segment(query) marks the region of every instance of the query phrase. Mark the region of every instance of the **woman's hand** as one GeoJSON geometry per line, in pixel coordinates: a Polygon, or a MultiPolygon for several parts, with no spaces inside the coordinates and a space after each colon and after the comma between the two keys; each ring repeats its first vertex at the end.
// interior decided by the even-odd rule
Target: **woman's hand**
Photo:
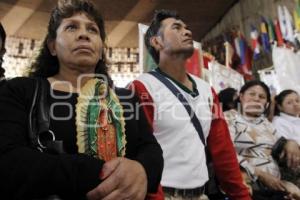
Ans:
{"type": "Polygon", "coordinates": [[[299,146],[295,141],[291,140],[287,140],[287,143],[285,144],[283,154],[279,157],[281,158],[286,157],[287,166],[293,168],[295,168],[299,166],[300,164],[300,153],[299,146]]]}
{"type": "Polygon", "coordinates": [[[296,185],[291,182],[287,181],[282,181],[285,187],[287,192],[289,193],[286,197],[286,199],[293,200],[300,200],[300,190],[296,185]]]}
{"type": "Polygon", "coordinates": [[[105,163],[102,170],[101,178],[105,180],[94,189],[88,192],[87,195],[88,200],[101,200],[99,199],[108,200],[113,200],[117,199],[124,200],[144,200],[147,192],[147,178],[146,173],[142,165],[136,161],[124,158],[116,158],[112,160],[105,163]]]}
{"type": "Polygon", "coordinates": [[[264,185],[273,190],[278,191],[284,191],[286,190],[283,183],[279,178],[275,177],[272,175],[268,173],[256,168],[255,171],[255,173],[258,178],[264,185]]]}

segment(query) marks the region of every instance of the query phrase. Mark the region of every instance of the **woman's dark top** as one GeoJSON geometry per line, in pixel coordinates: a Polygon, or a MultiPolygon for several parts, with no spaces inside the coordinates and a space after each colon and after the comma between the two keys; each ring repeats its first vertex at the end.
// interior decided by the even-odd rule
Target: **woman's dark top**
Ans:
{"type": "MultiPolygon", "coordinates": [[[[0,187],[1,199],[31,199],[46,196],[52,194],[56,194],[66,199],[84,199],[86,193],[94,188],[101,182],[99,174],[105,161],[78,153],[76,142],[75,109],[78,93],[70,93],[49,89],[51,94],[48,99],[50,103],[50,128],[55,134],[57,140],[62,140],[66,154],[53,155],[53,154],[42,153],[34,149],[30,148],[27,136],[29,110],[32,102],[35,80],[28,78],[16,78],[9,81],[2,86],[0,90],[0,187]]],[[[148,180],[148,192],[155,192],[160,181],[163,165],[162,150],[153,135],[142,110],[138,105],[138,99],[132,95],[130,91],[125,89],[115,89],[124,110],[126,135],[126,157],[136,160],[142,164],[145,169],[148,180]]]]}

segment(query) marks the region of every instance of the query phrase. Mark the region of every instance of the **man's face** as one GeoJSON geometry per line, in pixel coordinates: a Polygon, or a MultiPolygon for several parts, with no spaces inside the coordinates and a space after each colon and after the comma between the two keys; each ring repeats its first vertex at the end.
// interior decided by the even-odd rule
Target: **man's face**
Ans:
{"type": "Polygon", "coordinates": [[[193,45],[192,33],[184,22],[180,20],[173,18],[168,18],[164,20],[163,20],[161,24],[161,27],[158,34],[158,37],[160,37],[161,47],[160,51],[165,51],[166,54],[181,54],[185,55],[186,58],[189,58],[193,53],[194,48],[193,45]]]}

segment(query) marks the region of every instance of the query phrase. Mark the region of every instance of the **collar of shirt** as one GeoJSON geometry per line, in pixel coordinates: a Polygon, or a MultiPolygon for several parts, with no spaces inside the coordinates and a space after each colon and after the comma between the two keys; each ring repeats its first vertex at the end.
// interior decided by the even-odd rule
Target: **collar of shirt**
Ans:
{"type": "Polygon", "coordinates": [[[170,76],[164,72],[158,67],[157,69],[156,67],[156,71],[168,78],[170,79],[179,87],[184,91],[189,94],[193,97],[197,97],[199,94],[196,83],[189,74],[187,74],[188,78],[192,83],[192,91],[184,85],[178,81],[174,79],[170,76]]]}
{"type": "Polygon", "coordinates": [[[266,118],[263,114],[261,116],[257,117],[248,117],[239,113],[238,116],[240,119],[241,120],[247,123],[254,124],[256,124],[257,125],[262,123],[266,118]]]}
{"type": "Polygon", "coordinates": [[[298,117],[296,117],[291,115],[285,114],[287,113],[280,112],[280,117],[283,117],[284,119],[288,119],[287,120],[292,122],[296,122],[300,123],[300,118],[298,117]]]}

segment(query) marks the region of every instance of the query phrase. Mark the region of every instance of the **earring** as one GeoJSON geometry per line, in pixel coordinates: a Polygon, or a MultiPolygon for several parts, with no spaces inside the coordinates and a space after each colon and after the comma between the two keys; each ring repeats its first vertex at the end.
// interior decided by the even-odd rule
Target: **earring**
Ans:
{"type": "Polygon", "coordinates": [[[52,56],[56,56],[56,54],[57,56],[56,51],[51,51],[53,52],[50,52],[52,56]]]}

